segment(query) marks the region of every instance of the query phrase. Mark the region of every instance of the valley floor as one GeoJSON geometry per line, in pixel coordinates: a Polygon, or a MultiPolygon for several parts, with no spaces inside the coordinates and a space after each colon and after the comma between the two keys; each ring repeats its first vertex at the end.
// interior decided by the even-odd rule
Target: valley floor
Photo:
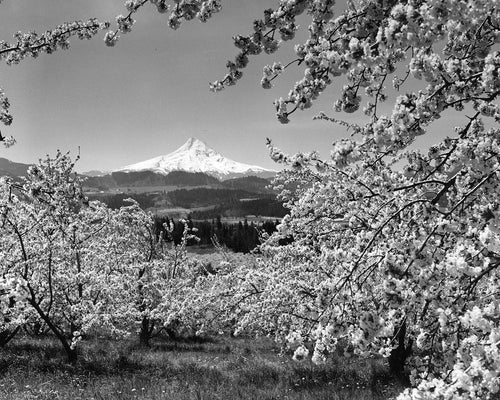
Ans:
{"type": "Polygon", "coordinates": [[[289,355],[279,355],[279,349],[271,342],[264,339],[255,340],[219,338],[213,341],[195,342],[156,341],[150,349],[137,348],[132,342],[116,342],[96,339],[82,344],[79,362],[75,365],[67,364],[57,342],[50,338],[19,338],[0,350],[0,400],[130,400],[134,399],[151,400],[217,399],[222,400],[254,399],[263,400],[279,399],[386,400],[395,396],[402,389],[402,385],[388,375],[382,360],[357,360],[335,359],[324,365],[318,366],[306,361],[301,363],[293,361],[289,355]]]}

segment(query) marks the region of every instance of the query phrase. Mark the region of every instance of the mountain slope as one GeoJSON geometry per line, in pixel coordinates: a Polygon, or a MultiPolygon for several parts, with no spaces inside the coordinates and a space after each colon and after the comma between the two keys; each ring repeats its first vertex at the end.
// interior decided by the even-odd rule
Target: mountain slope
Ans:
{"type": "Polygon", "coordinates": [[[91,171],[86,171],[79,173],[82,175],[89,177],[101,177],[109,174],[111,173],[107,171],[95,170],[89,170],[91,171]]]}
{"type": "Polygon", "coordinates": [[[150,171],[163,174],[167,174],[172,171],[201,172],[222,179],[227,179],[244,176],[248,176],[252,175],[262,177],[269,177],[274,175],[276,171],[263,168],[258,166],[240,163],[225,157],[208,146],[203,142],[195,138],[190,138],[186,143],[172,153],[154,158],[115,170],[115,172],[127,172],[150,171]]]}
{"type": "Polygon", "coordinates": [[[0,176],[5,176],[18,177],[25,176],[28,169],[30,165],[21,163],[13,162],[9,160],[4,158],[0,158],[0,176]]]}

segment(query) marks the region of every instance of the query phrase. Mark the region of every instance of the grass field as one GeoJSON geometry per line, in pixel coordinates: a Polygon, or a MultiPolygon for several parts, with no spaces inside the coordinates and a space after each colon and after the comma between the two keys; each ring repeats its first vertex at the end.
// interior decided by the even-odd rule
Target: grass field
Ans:
{"type": "Polygon", "coordinates": [[[72,366],[66,362],[57,342],[50,338],[19,338],[0,350],[0,400],[87,400],[170,399],[174,400],[194,399],[198,400],[207,399],[230,400],[246,399],[267,400],[276,399],[386,400],[392,398],[402,389],[401,385],[387,374],[383,360],[366,360],[334,359],[324,365],[318,366],[308,361],[299,363],[292,360],[290,356],[279,354],[279,350],[271,341],[264,339],[257,340],[220,338],[215,341],[196,341],[174,342],[166,340],[155,342],[150,349],[137,348],[132,341],[93,340],[82,344],[78,363],[72,366]]]}

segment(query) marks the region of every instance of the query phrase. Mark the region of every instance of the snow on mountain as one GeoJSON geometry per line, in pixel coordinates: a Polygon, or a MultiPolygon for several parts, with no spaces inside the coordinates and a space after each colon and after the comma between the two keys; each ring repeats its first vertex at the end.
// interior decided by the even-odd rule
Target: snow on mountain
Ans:
{"type": "Polygon", "coordinates": [[[248,176],[253,175],[263,177],[271,177],[277,172],[257,166],[240,163],[225,157],[196,138],[189,138],[186,143],[170,154],[160,156],[115,170],[114,172],[127,172],[150,171],[163,174],[167,174],[174,171],[200,172],[214,176],[220,179],[227,179],[242,176],[248,176]]]}
{"type": "Polygon", "coordinates": [[[81,176],[82,175],[90,177],[101,177],[110,174],[110,172],[109,171],[93,170],[89,170],[91,171],[87,171],[81,172],[81,176]]]}

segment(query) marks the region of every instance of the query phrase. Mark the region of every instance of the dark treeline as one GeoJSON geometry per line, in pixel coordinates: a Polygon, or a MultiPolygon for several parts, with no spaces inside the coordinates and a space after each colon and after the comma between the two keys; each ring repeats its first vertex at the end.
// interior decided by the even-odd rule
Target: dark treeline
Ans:
{"type": "MultiPolygon", "coordinates": [[[[222,222],[220,216],[211,220],[199,221],[193,221],[190,217],[186,220],[189,228],[197,228],[195,233],[200,241],[190,240],[187,245],[212,245],[215,237],[219,243],[236,252],[248,253],[260,244],[260,236],[263,232],[270,234],[275,231],[279,221],[268,220],[258,224],[244,220],[237,223],[228,223],[222,222]]],[[[174,225],[172,236],[169,240],[173,240],[178,245],[181,241],[184,229],[184,224],[179,221],[175,221],[167,217],[155,217],[155,226],[157,234],[164,232],[164,237],[167,237],[166,230],[164,226],[165,223],[174,225]]]]}

